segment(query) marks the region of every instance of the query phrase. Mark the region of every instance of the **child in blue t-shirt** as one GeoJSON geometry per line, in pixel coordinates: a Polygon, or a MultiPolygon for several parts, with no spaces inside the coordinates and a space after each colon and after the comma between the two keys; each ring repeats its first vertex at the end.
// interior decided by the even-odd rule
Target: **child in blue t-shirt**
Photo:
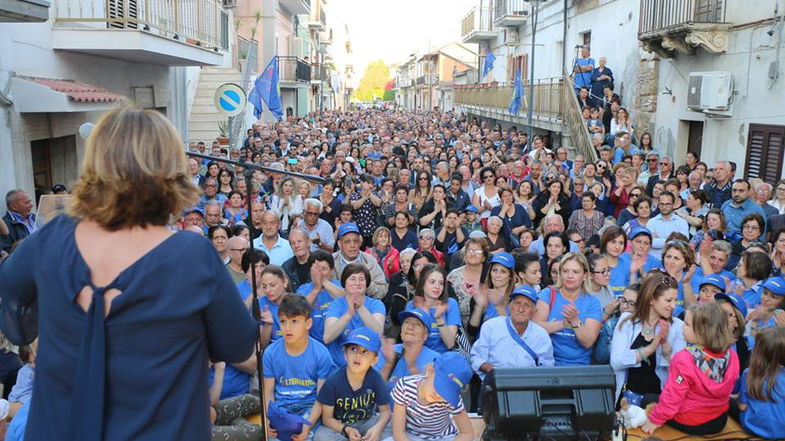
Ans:
{"type": "Polygon", "coordinates": [[[315,432],[314,441],[356,440],[378,441],[390,417],[390,397],[383,379],[372,367],[377,360],[381,345],[379,334],[367,327],[361,327],[353,331],[343,344],[345,357],[348,364],[334,373],[328,378],[319,392],[317,400],[322,405],[322,426],[315,432]]]}
{"type": "MultiPolygon", "coordinates": [[[[310,315],[310,306],[305,297],[295,294],[287,294],[281,302],[278,311],[278,318],[282,335],[280,339],[271,343],[264,351],[263,360],[263,384],[265,396],[268,401],[264,403],[266,409],[270,401],[275,401],[278,405],[293,414],[300,415],[309,420],[311,425],[304,425],[302,433],[292,436],[293,441],[303,441],[307,439],[310,432],[321,416],[321,406],[316,403],[317,394],[334,367],[329,353],[326,347],[308,335],[312,322],[310,315]]],[[[277,437],[277,431],[268,425],[269,429],[268,434],[271,439],[277,437]]]]}
{"type": "Polygon", "coordinates": [[[785,327],[776,326],[763,329],[758,332],[749,367],[742,375],[739,399],[739,408],[741,412],[739,420],[745,430],[757,436],[768,439],[780,439],[785,438],[785,429],[782,424],[785,419],[785,327]]]}

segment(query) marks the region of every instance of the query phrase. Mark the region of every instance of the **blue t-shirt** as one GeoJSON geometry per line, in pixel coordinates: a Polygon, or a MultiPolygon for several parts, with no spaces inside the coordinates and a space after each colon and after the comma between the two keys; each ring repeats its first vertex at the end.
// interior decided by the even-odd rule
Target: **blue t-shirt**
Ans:
{"type": "MultiPolygon", "coordinates": [[[[691,284],[693,292],[696,297],[699,295],[700,286],[706,276],[704,274],[703,268],[698,267],[695,272],[691,280],[691,284]]],[[[733,282],[736,278],[734,274],[724,269],[716,275],[723,277],[727,277],[729,282],[733,282]]]]}
{"type": "Polygon", "coordinates": [[[275,402],[290,412],[301,415],[309,411],[315,402],[317,394],[317,382],[326,378],[330,375],[334,368],[330,355],[326,347],[314,339],[309,337],[308,345],[303,353],[297,356],[292,356],[287,353],[284,340],[279,340],[269,345],[265,350],[263,356],[263,377],[275,379],[274,396],[275,402]]]}
{"type": "MultiPolygon", "coordinates": [[[[592,349],[583,347],[578,341],[574,329],[564,329],[550,334],[553,346],[553,353],[556,366],[573,365],[587,365],[591,364],[592,349]]],[[[602,314],[599,300],[592,296],[582,292],[573,304],[578,311],[580,320],[585,323],[587,319],[593,319],[600,323],[602,322],[602,314]]],[[[548,315],[548,322],[555,322],[563,320],[562,308],[569,303],[557,289],[555,296],[555,302],[548,315]]],[[[550,289],[546,288],[540,292],[538,299],[550,305],[550,289]]]]}
{"type": "MultiPolygon", "coordinates": [[[[235,368],[229,364],[226,364],[221,392],[219,399],[222,400],[235,397],[249,392],[250,375],[235,368]]],[[[208,374],[208,384],[212,386],[214,379],[214,368],[211,368],[208,374]]]]}
{"type": "MultiPolygon", "coordinates": [[[[441,354],[450,350],[444,343],[441,337],[440,331],[437,325],[435,316],[436,308],[431,308],[429,312],[433,321],[429,336],[425,343],[425,346],[441,354]]],[[[444,314],[445,324],[450,325],[461,326],[461,320],[459,308],[457,301],[452,298],[448,298],[448,306],[447,310],[444,314]]],[[[415,309],[414,303],[410,300],[405,307],[407,311],[415,309]]],[[[496,309],[490,307],[486,309],[496,309]]]]}
{"type": "Polygon", "coordinates": [[[618,297],[622,295],[624,291],[630,283],[630,270],[632,261],[629,253],[622,253],[617,260],[617,265],[610,268],[610,275],[609,288],[614,296],[618,297]]]}
{"type": "MultiPolygon", "coordinates": [[[[329,351],[335,365],[339,367],[344,366],[346,362],[343,351],[342,344],[353,330],[365,326],[359,314],[356,311],[355,314],[346,326],[342,333],[333,341],[326,345],[329,351]]],[[[348,308],[348,305],[345,297],[339,297],[332,302],[327,309],[324,318],[326,319],[332,317],[339,318],[345,314],[348,308]]],[[[385,309],[384,305],[380,300],[367,296],[365,296],[364,305],[371,314],[385,314],[385,309]]]]}
{"type": "MultiPolygon", "coordinates": [[[[586,87],[590,88],[591,82],[592,70],[587,72],[577,72],[574,74],[575,80],[575,88],[586,87]]],[[[595,65],[595,60],[592,58],[579,58],[574,62],[579,66],[591,66],[593,69],[595,65]]]]}
{"type": "MultiPolygon", "coordinates": [[[[310,335],[314,338],[323,343],[324,331],[324,323],[326,311],[334,299],[327,290],[323,289],[316,295],[311,313],[311,317],[313,322],[310,331],[310,335]]],[[[309,282],[302,285],[297,289],[297,293],[302,295],[307,296],[313,288],[313,282],[309,282]]],[[[330,281],[340,287],[341,286],[340,281],[336,280],[330,281]]]]}
{"type": "Polygon", "coordinates": [[[755,308],[760,304],[762,291],[762,283],[758,282],[750,288],[743,290],[742,297],[744,300],[748,309],[751,310],[755,308]]]}
{"type": "MultiPolygon", "coordinates": [[[[739,397],[739,403],[748,405],[747,410],[740,412],[740,422],[746,431],[763,438],[770,439],[782,439],[785,435],[781,424],[785,419],[785,368],[781,367],[776,379],[776,383],[772,391],[773,401],[762,401],[751,398],[746,392],[748,369],[743,372],[741,379],[741,385],[739,397]]],[[[763,387],[764,394],[768,387],[765,381],[763,387]]]]}
{"type": "MultiPolygon", "coordinates": [[[[406,376],[415,375],[415,373],[410,371],[405,359],[403,357],[403,344],[396,344],[393,349],[397,354],[401,354],[401,357],[396,364],[390,374],[387,383],[388,390],[391,391],[399,379],[406,376]]],[[[439,353],[423,345],[422,350],[415,361],[415,365],[420,374],[424,374],[426,365],[433,362],[439,357],[439,353]]],[[[380,352],[378,361],[374,368],[380,372],[386,362],[386,360],[383,355],[380,352]]]]}
{"type": "Polygon", "coordinates": [[[346,366],[338,370],[328,377],[318,395],[318,401],[324,405],[333,406],[333,417],[344,424],[351,424],[365,422],[377,413],[377,405],[390,405],[390,396],[383,379],[377,371],[371,368],[366,373],[361,387],[356,391],[352,389],[347,376],[346,366]]]}
{"type": "Polygon", "coordinates": [[[280,324],[278,314],[279,305],[276,304],[271,301],[265,296],[259,298],[260,311],[264,312],[266,308],[270,310],[272,317],[273,321],[270,341],[272,342],[277,340],[281,338],[282,334],[280,328],[280,324]]]}

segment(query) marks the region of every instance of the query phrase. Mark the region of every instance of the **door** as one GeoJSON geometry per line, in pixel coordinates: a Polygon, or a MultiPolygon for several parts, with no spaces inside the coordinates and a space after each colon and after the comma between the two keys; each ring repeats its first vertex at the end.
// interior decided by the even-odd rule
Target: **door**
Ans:
{"type": "Polygon", "coordinates": [[[785,126],[754,124],[750,124],[748,132],[747,149],[745,164],[746,176],[750,178],[757,177],[773,185],[780,180],[782,175],[783,155],[783,148],[785,148],[785,126]]]}
{"type": "Polygon", "coordinates": [[[35,201],[37,202],[42,194],[49,193],[52,187],[52,174],[50,156],[49,139],[31,141],[31,154],[35,192],[35,201]]]}
{"type": "Polygon", "coordinates": [[[702,143],[704,124],[702,121],[689,121],[688,138],[687,152],[695,154],[699,158],[701,157],[702,143]]]}

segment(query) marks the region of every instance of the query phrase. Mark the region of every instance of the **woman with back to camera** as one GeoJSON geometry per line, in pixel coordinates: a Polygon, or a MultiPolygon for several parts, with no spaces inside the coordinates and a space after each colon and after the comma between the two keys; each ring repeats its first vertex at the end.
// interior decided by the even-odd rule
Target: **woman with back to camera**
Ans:
{"type": "MultiPolygon", "coordinates": [[[[177,131],[165,117],[156,111],[120,108],[104,114],[88,138],[81,177],[74,189],[68,216],[59,216],[24,241],[0,267],[0,295],[6,308],[38,302],[39,326],[39,347],[32,403],[26,440],[100,440],[110,433],[112,440],[211,439],[207,374],[208,358],[237,364],[251,357],[258,329],[242,302],[231,279],[207,238],[188,232],[172,233],[166,226],[170,219],[198,199],[198,189],[186,175],[186,160],[177,131]],[[43,263],[49,271],[37,271],[43,263]]],[[[6,322],[4,332],[23,344],[33,339],[13,323],[6,322]]]]}

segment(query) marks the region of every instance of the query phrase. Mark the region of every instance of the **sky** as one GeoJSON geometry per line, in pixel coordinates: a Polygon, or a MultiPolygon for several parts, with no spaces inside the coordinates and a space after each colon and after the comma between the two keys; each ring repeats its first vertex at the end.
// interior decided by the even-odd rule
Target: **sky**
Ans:
{"type": "MultiPolygon", "coordinates": [[[[365,68],[371,61],[382,59],[388,64],[406,61],[412,52],[427,53],[429,44],[432,50],[451,42],[460,42],[461,20],[479,0],[328,0],[326,5],[327,23],[338,35],[342,35],[347,24],[353,53],[353,63],[358,74],[355,78],[360,79],[365,68]]],[[[334,38],[335,44],[332,50],[333,55],[338,63],[342,63],[344,49],[341,45],[342,39],[334,38]]]]}

